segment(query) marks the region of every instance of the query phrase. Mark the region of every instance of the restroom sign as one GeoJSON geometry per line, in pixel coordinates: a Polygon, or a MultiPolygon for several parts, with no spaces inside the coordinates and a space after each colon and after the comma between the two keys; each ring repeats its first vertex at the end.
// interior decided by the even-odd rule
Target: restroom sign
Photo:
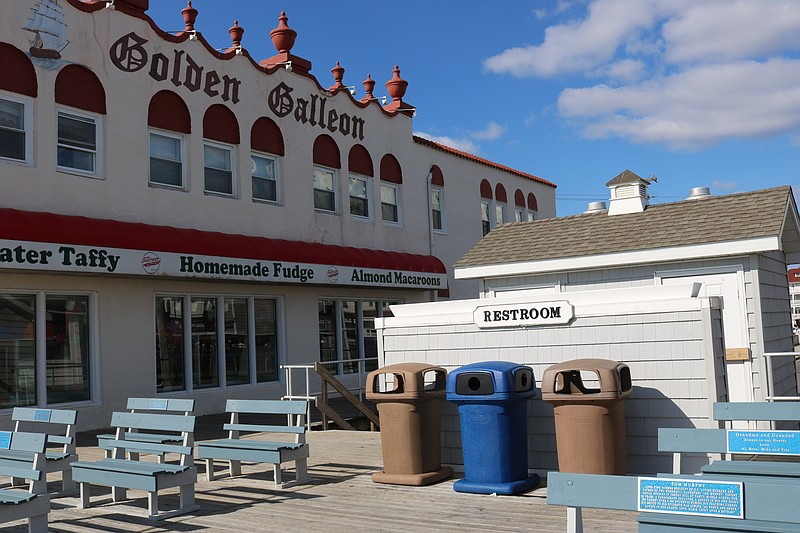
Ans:
{"type": "Polygon", "coordinates": [[[474,322],[480,329],[534,326],[543,325],[557,325],[566,324],[571,321],[574,316],[573,306],[568,301],[557,301],[553,302],[542,302],[485,306],[478,306],[473,313],[474,322]]]}

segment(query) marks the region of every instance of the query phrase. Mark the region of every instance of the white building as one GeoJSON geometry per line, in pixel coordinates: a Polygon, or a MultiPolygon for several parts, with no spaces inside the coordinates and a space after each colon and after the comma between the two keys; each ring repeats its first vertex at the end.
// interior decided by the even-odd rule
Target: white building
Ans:
{"type": "Polygon", "coordinates": [[[373,320],[387,314],[389,305],[474,295],[478,282],[454,280],[450,266],[485,234],[482,210],[494,213],[488,224],[555,216],[555,184],[412,135],[412,107],[403,100],[407,84],[397,68],[386,85],[391,101],[382,107],[365,72],[364,96],[353,96],[343,83],[344,70],[337,65],[320,80],[310,73],[311,63],[291,52],[296,35],[283,16],[271,34],[277,55],[263,60],[249,56],[240,26],[231,27],[232,47],[222,54],[214,50],[199,31],[197,8],[182,10],[185,31],[173,36],[157,27],[147,14],[148,0],[0,0],[0,343],[0,406],[80,406],[80,429],[102,427],[128,397],[161,395],[197,398],[198,414],[222,411],[226,397],[279,398],[285,391],[280,365],[325,361],[348,382],[360,366],[348,360],[378,355],[373,320]]]}
{"type": "MultiPolygon", "coordinates": [[[[538,380],[549,365],[580,358],[604,358],[629,364],[635,392],[625,402],[630,472],[651,473],[670,470],[671,457],[657,452],[658,427],[712,427],[711,406],[714,401],[764,401],[767,382],[763,353],[793,350],[786,265],[797,261],[800,239],[797,208],[789,186],[717,197],[698,189],[685,201],[649,206],[646,181],[627,170],[608,183],[611,190],[611,204],[580,215],[505,225],[491,232],[455,264],[455,278],[480,281],[480,299],[394,306],[394,317],[378,321],[379,344],[384,364],[412,361],[429,362],[450,368],[485,360],[507,360],[531,365],[538,380]]],[[[550,405],[533,400],[529,425],[529,466],[541,471],[556,469],[554,429],[550,405]]],[[[793,360],[775,361],[771,393],[795,396],[797,388],[793,360]]],[[[457,417],[452,406],[445,416],[444,461],[457,465],[461,462],[457,417]]]]}

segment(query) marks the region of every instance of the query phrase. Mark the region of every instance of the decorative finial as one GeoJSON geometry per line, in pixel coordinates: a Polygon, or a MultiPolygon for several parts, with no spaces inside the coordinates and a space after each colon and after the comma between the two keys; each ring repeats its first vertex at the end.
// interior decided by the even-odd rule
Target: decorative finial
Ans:
{"type": "Polygon", "coordinates": [[[193,8],[191,0],[188,0],[187,7],[182,10],[181,13],[183,16],[185,24],[184,32],[194,32],[195,30],[194,25],[196,21],[198,14],[198,10],[193,8]]]}
{"type": "Polygon", "coordinates": [[[283,10],[278,20],[279,20],[278,26],[270,32],[270,36],[275,47],[279,53],[289,53],[294,44],[297,34],[298,33],[287,25],[288,18],[283,10]]]}
{"type": "Polygon", "coordinates": [[[365,97],[360,101],[364,102],[368,102],[374,99],[373,93],[376,82],[371,79],[371,75],[368,73],[367,79],[363,81],[363,85],[365,90],[365,97]]]}
{"type": "Polygon", "coordinates": [[[245,31],[244,29],[238,25],[238,20],[235,20],[233,26],[228,30],[231,37],[232,43],[231,49],[235,49],[241,47],[241,43],[242,37],[245,31]]]}
{"type": "Polygon", "coordinates": [[[344,86],[342,82],[343,76],[345,69],[341,66],[338,60],[335,67],[331,71],[333,75],[335,81],[334,85],[329,88],[329,91],[333,91],[340,88],[344,86]]]}
{"type": "Polygon", "coordinates": [[[386,84],[387,92],[394,102],[401,102],[407,90],[408,82],[400,77],[400,70],[398,65],[396,65],[393,71],[393,76],[386,84]]]}

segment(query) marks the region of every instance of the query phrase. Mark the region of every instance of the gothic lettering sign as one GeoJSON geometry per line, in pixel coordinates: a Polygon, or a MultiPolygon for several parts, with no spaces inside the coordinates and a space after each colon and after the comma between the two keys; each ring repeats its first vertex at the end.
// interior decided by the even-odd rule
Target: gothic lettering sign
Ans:
{"type": "Polygon", "coordinates": [[[568,301],[556,301],[554,302],[539,302],[483,306],[477,307],[473,313],[474,322],[480,329],[566,324],[570,322],[574,315],[574,309],[568,301]]]}
{"type": "Polygon", "coordinates": [[[121,71],[131,73],[147,68],[149,76],[158,82],[168,82],[177,87],[183,86],[191,92],[202,91],[211,98],[221,98],[224,102],[239,103],[239,88],[241,83],[238,79],[223,75],[200,64],[190,55],[184,51],[175,49],[167,53],[149,53],[145,46],[149,41],[132,32],[114,42],[109,51],[111,62],[121,71]]]}
{"type": "Polygon", "coordinates": [[[343,136],[350,136],[354,139],[363,140],[364,136],[365,120],[339,111],[327,105],[327,99],[315,94],[309,94],[307,98],[296,97],[292,95],[295,90],[282,82],[269,92],[267,102],[269,109],[279,118],[292,117],[300,124],[318,127],[331,133],[337,133],[343,136]]]}

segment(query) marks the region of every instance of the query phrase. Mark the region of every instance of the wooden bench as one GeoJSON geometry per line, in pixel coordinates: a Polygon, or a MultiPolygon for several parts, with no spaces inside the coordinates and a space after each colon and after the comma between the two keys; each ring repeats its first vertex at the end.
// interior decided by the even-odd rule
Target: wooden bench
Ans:
{"type": "MultiPolygon", "coordinates": [[[[126,407],[131,413],[181,413],[188,416],[193,414],[195,400],[191,399],[156,398],[129,398],[126,407]]],[[[167,433],[159,433],[140,431],[133,431],[130,427],[125,436],[125,440],[164,444],[180,444],[183,438],[180,432],[174,431],[167,433]]],[[[113,448],[109,443],[116,438],[114,434],[99,434],[98,439],[98,446],[105,451],[106,457],[110,459],[113,448]]],[[[137,460],[139,453],[154,453],[139,449],[130,446],[127,450],[130,459],[137,460]]],[[[165,457],[163,453],[158,455],[159,462],[165,462],[165,457]]]]}
{"type": "Polygon", "coordinates": [[[229,432],[229,438],[197,442],[198,458],[206,461],[207,480],[211,481],[215,478],[213,460],[228,460],[230,476],[241,475],[241,462],[270,463],[274,464],[274,485],[279,488],[282,484],[281,463],[295,461],[295,483],[307,481],[307,460],[309,453],[306,437],[305,417],[307,409],[307,400],[227,400],[226,411],[231,414],[230,422],[222,427],[229,432]],[[250,438],[244,439],[240,438],[240,432],[288,433],[294,435],[294,439],[290,442],[258,440],[250,438]],[[287,425],[259,425],[240,422],[240,414],[274,418],[277,414],[287,417],[287,425]]]}
{"type": "Polygon", "coordinates": [[[48,514],[50,510],[50,503],[46,485],[46,462],[45,453],[47,442],[47,435],[38,433],[20,432],[0,432],[0,447],[3,451],[18,452],[20,456],[11,460],[0,458],[0,475],[29,480],[28,490],[9,488],[0,489],[0,524],[27,518],[29,533],[46,533],[48,529],[48,514]]]}
{"type": "Polygon", "coordinates": [[[93,462],[73,462],[73,479],[80,484],[80,509],[89,508],[91,484],[112,487],[112,501],[118,502],[126,498],[126,489],[148,491],[148,519],[157,520],[197,510],[199,506],[195,505],[195,486],[197,478],[197,470],[193,460],[193,434],[195,422],[195,416],[146,413],[115,412],[112,416],[112,426],[116,428],[115,439],[108,442],[112,449],[112,457],[93,462]],[[178,431],[183,435],[180,445],[126,440],[125,436],[131,432],[150,431],[169,431],[178,431]],[[180,504],[178,509],[168,512],[158,513],[158,490],[179,486],[180,494],[180,504]],[[125,459],[125,451],[130,447],[142,453],[161,455],[174,452],[181,458],[178,464],[147,462],[138,459],[125,459]]]}
{"type": "MultiPolygon", "coordinates": [[[[800,520],[800,508],[797,504],[800,493],[800,484],[781,483],[777,484],[766,483],[759,480],[746,480],[741,482],[742,503],[741,510],[742,518],[702,516],[663,511],[655,512],[642,512],[639,516],[639,533],[670,533],[687,532],[698,533],[704,531],[754,533],[758,532],[785,533],[797,533],[800,520]]],[[[651,483],[654,478],[550,472],[548,476],[547,504],[568,506],[567,533],[582,533],[582,508],[597,508],[633,511],[640,511],[642,482],[651,483]]],[[[719,481],[696,476],[670,475],[662,479],[679,484],[696,484],[705,481],[719,481]]],[[[710,491],[707,495],[709,501],[717,497],[710,491]]],[[[701,498],[692,492],[689,497],[696,499],[701,498]]]]}
{"type": "MultiPolygon", "coordinates": [[[[46,473],[62,472],[62,491],[69,492],[77,488],[71,477],[71,464],[78,460],[75,437],[75,427],[77,416],[77,411],[60,409],[44,409],[21,407],[15,407],[12,412],[12,419],[15,423],[14,432],[20,432],[24,431],[42,433],[47,435],[46,466],[46,473]]],[[[26,462],[32,460],[34,452],[15,450],[0,450],[0,458],[12,460],[16,459],[26,462]]],[[[14,485],[20,482],[16,479],[12,479],[14,485]]]]}

